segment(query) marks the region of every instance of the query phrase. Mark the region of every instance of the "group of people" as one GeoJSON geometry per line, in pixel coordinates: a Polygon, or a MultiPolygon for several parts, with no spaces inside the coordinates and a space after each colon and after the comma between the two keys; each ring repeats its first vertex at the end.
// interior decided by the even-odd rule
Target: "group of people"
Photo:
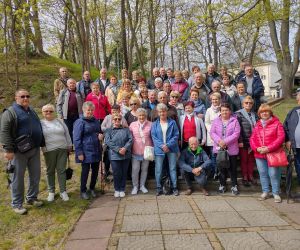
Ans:
{"type": "MultiPolygon", "coordinates": [[[[300,184],[300,138],[299,107],[291,111],[283,126],[267,104],[263,104],[264,88],[258,72],[250,64],[242,62],[240,71],[235,78],[228,74],[226,67],[222,67],[219,75],[213,64],[208,65],[207,71],[204,75],[198,66],[193,66],[191,77],[188,71],[175,71],[163,68],[153,68],[152,77],[147,81],[134,70],[130,78],[127,70],[122,70],[122,79],[118,80],[114,74],[107,78],[106,68],[101,69],[99,78],[92,82],[89,71],[83,72],[83,79],[78,82],[70,77],[66,68],[59,68],[59,78],[54,81],[55,105],[47,104],[41,108],[44,119],[40,121],[36,113],[29,105],[30,95],[25,89],[17,90],[15,96],[15,103],[4,112],[1,118],[1,129],[0,138],[5,152],[5,156],[15,167],[11,188],[12,196],[12,207],[16,213],[23,214],[27,212],[23,206],[24,194],[24,174],[27,166],[29,171],[29,187],[26,197],[26,203],[39,206],[43,203],[37,199],[40,176],[40,157],[39,148],[42,147],[47,169],[48,199],[49,203],[55,199],[55,173],[57,173],[61,199],[65,201],[69,199],[66,189],[66,166],[69,153],[74,150],[76,162],[82,164],[80,190],[82,199],[88,199],[96,196],[95,188],[98,177],[100,160],[104,162],[106,177],[110,174],[111,166],[114,181],[115,197],[125,197],[127,174],[130,169],[132,180],[132,196],[140,192],[147,193],[146,183],[149,166],[155,168],[156,195],[164,194],[162,179],[169,179],[172,193],[179,196],[177,181],[178,171],[182,176],[187,184],[186,196],[193,193],[192,182],[193,178],[201,187],[204,195],[209,195],[206,185],[208,177],[219,179],[219,192],[224,193],[227,189],[226,181],[229,175],[231,180],[231,193],[238,196],[237,173],[239,157],[244,186],[256,184],[253,174],[254,167],[257,166],[262,187],[261,200],[268,199],[271,190],[276,202],[281,202],[280,191],[281,167],[269,167],[265,154],[278,150],[286,140],[287,148],[293,148],[296,155],[297,175],[300,184]],[[228,163],[225,167],[218,164],[219,151],[226,151],[229,157],[228,163]],[[86,185],[91,168],[91,178],[88,189],[86,185]]],[[[297,99],[300,105],[300,90],[297,99]]]]}

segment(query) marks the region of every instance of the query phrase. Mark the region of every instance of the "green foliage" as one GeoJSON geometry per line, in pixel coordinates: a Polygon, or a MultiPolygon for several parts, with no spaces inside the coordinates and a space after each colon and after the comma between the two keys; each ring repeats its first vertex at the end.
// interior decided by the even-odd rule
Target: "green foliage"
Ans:
{"type": "Polygon", "coordinates": [[[273,108],[273,111],[275,115],[279,118],[282,123],[286,117],[287,113],[293,108],[297,106],[297,103],[295,99],[285,99],[283,102],[273,108]]]}

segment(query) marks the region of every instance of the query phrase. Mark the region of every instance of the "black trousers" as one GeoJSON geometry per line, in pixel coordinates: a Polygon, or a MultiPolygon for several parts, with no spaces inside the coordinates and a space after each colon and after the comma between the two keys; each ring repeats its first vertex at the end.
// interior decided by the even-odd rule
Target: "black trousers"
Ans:
{"type": "Polygon", "coordinates": [[[227,168],[219,169],[220,172],[219,177],[220,183],[223,187],[224,186],[226,185],[227,171],[229,174],[231,179],[231,183],[232,187],[233,187],[237,185],[237,156],[229,156],[230,163],[230,167],[226,169],[227,168]]]}
{"type": "Polygon", "coordinates": [[[92,171],[90,185],[90,190],[94,190],[97,181],[99,168],[99,162],[96,162],[92,163],[82,163],[81,180],[81,185],[80,190],[81,192],[85,192],[87,191],[87,187],[86,187],[89,174],[90,169],[90,167],[92,171]]]}

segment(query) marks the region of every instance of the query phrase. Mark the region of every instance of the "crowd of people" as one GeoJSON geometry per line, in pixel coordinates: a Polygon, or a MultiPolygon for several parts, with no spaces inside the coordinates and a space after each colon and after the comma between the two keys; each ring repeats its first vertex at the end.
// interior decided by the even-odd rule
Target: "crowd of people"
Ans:
{"type": "MultiPolygon", "coordinates": [[[[292,148],[296,156],[296,168],[300,185],[300,138],[299,107],[292,110],[287,116],[284,126],[273,113],[271,107],[264,103],[264,88],[258,72],[248,63],[242,62],[240,72],[234,77],[229,74],[226,67],[220,68],[220,74],[216,72],[213,64],[209,64],[206,73],[202,73],[198,66],[193,66],[191,76],[188,71],[175,71],[163,68],[153,68],[151,77],[147,80],[134,70],[131,77],[126,69],[122,70],[122,78],[118,79],[113,74],[108,77],[106,69],[101,69],[99,77],[93,82],[89,71],[84,72],[81,81],[70,78],[67,68],[59,68],[59,78],[54,81],[54,91],[55,105],[49,103],[41,108],[44,119],[40,120],[30,104],[30,96],[28,90],[20,89],[15,93],[15,103],[4,112],[1,118],[1,131],[0,136],[6,158],[15,167],[11,186],[13,210],[21,215],[28,211],[23,207],[24,197],[24,174],[27,167],[29,174],[29,185],[25,203],[41,207],[42,203],[38,198],[40,174],[40,147],[42,148],[47,170],[48,196],[47,201],[52,202],[55,198],[55,173],[57,174],[60,196],[63,201],[68,201],[69,197],[66,188],[66,166],[69,153],[75,151],[75,161],[81,164],[81,181],[80,188],[81,198],[86,199],[98,196],[95,189],[98,177],[100,160],[105,164],[105,177],[112,173],[116,197],[125,197],[127,175],[129,170],[132,180],[132,195],[149,192],[146,185],[149,168],[154,168],[157,196],[162,195],[165,182],[169,181],[172,195],[179,195],[177,183],[178,175],[182,176],[187,185],[186,196],[193,193],[192,179],[201,186],[204,195],[209,195],[206,185],[209,177],[219,181],[218,192],[223,193],[227,191],[227,177],[231,180],[230,192],[234,195],[239,195],[237,179],[239,161],[241,166],[242,182],[245,187],[257,184],[253,174],[256,165],[262,188],[261,200],[268,199],[271,192],[276,202],[281,202],[280,191],[281,167],[271,167],[267,158],[268,153],[280,150],[285,141],[288,149],[292,148]],[[86,184],[91,169],[91,176],[88,189],[86,184]]],[[[300,105],[300,90],[297,99],[300,105]]]]}

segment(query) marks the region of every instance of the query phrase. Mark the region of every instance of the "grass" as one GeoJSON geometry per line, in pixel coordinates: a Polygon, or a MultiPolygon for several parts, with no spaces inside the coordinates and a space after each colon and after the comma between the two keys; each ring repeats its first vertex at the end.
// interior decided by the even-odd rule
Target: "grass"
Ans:
{"type": "Polygon", "coordinates": [[[6,173],[4,171],[4,161],[0,163],[0,220],[0,249],[62,249],[67,236],[82,213],[89,206],[89,201],[84,201],[79,198],[80,166],[72,163],[72,167],[74,170],[73,179],[67,182],[67,189],[70,196],[70,201],[64,203],[58,196],[54,203],[49,203],[45,201],[47,196],[47,187],[45,177],[45,166],[42,158],[42,172],[40,186],[40,193],[39,198],[45,202],[44,206],[40,208],[27,207],[28,209],[28,214],[23,216],[18,215],[13,212],[10,206],[10,193],[7,187],[6,173]]]}
{"type": "Polygon", "coordinates": [[[283,102],[273,108],[273,111],[275,115],[279,118],[281,122],[285,122],[284,121],[286,117],[286,116],[291,109],[297,106],[297,103],[295,99],[285,99],[283,102]]]}

